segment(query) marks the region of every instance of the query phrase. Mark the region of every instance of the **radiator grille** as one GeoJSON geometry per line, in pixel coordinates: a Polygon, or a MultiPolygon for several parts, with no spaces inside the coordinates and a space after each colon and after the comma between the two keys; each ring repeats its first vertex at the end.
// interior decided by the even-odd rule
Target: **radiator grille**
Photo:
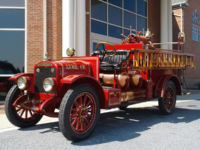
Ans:
{"type": "Polygon", "coordinates": [[[36,68],[35,73],[35,92],[42,93],[46,93],[43,88],[43,82],[45,78],[50,77],[55,77],[56,79],[56,69],[54,68],[36,68]]]}

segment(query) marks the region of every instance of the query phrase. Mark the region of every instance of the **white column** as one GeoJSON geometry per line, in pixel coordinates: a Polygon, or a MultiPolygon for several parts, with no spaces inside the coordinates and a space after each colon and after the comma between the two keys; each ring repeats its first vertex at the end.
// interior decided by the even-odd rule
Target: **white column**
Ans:
{"type": "Polygon", "coordinates": [[[75,48],[74,43],[74,36],[75,38],[74,34],[75,30],[74,29],[74,5],[75,7],[74,2],[74,0],[62,0],[62,56],[64,57],[68,56],[66,54],[66,49],[69,48],[75,48]]]}
{"type": "MultiPolygon", "coordinates": [[[[160,35],[161,39],[161,42],[172,42],[172,11],[171,0],[161,0],[161,10],[160,14],[162,15],[160,15],[161,19],[160,17],[161,23],[161,37],[160,35]]],[[[172,45],[161,45],[161,48],[166,49],[172,49],[172,45]]]]}
{"type": "Polygon", "coordinates": [[[27,5],[27,1],[25,1],[25,70],[24,70],[26,74],[28,71],[28,61],[27,54],[28,56],[27,46],[28,42],[27,37],[28,33],[27,35],[28,29],[27,31],[28,27],[27,20],[28,20],[27,13],[28,6],[27,5]]]}
{"type": "MultiPolygon", "coordinates": [[[[169,25],[168,29],[169,37],[168,35],[168,40],[169,42],[173,42],[173,29],[172,14],[172,5],[171,0],[168,0],[168,27],[169,25]]],[[[172,44],[167,46],[170,46],[167,48],[172,49],[173,49],[173,45],[172,44]]]]}
{"type": "Polygon", "coordinates": [[[86,54],[86,11],[85,0],[76,0],[76,23],[75,40],[75,49],[77,53],[76,54],[76,55],[81,56],[85,56],[86,54]]]}
{"type": "Polygon", "coordinates": [[[181,25],[180,29],[181,27],[180,32],[183,32],[183,9],[181,5],[181,25]]]}
{"type": "Polygon", "coordinates": [[[48,56],[47,47],[47,0],[43,0],[43,59],[46,60],[47,60],[48,56]]]}
{"type": "MultiPolygon", "coordinates": [[[[161,19],[160,17],[161,25],[161,37],[160,35],[161,39],[161,43],[168,42],[168,0],[161,0],[161,7],[160,11],[161,9],[160,15],[161,19]]],[[[166,49],[168,49],[168,45],[161,45],[161,48],[166,49]]]]}

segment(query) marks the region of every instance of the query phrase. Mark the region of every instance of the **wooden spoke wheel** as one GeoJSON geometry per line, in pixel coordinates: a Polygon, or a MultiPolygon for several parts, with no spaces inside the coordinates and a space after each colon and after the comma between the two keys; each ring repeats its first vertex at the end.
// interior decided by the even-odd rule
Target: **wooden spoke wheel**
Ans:
{"type": "Polygon", "coordinates": [[[159,98],[159,108],[162,114],[170,114],[174,111],[176,103],[176,88],[173,82],[171,81],[169,81],[166,86],[165,89],[164,96],[163,98],[159,98]]]}
{"type": "Polygon", "coordinates": [[[91,127],[95,119],[96,113],[96,103],[93,96],[88,92],[84,92],[80,94],[79,94],[74,101],[71,107],[70,112],[70,121],[72,129],[77,133],[81,133],[80,134],[87,132],[91,127]]]}
{"type": "Polygon", "coordinates": [[[14,85],[10,90],[7,95],[6,97],[5,104],[5,109],[6,115],[9,121],[16,126],[21,127],[29,127],[34,125],[38,122],[39,122],[42,117],[43,116],[39,114],[30,109],[32,107],[33,107],[32,103],[25,99],[19,103],[15,105],[14,104],[14,103],[18,97],[23,96],[23,95],[18,88],[17,85],[14,85]]]}
{"type": "Polygon", "coordinates": [[[61,103],[59,115],[59,123],[60,129],[65,137],[70,140],[74,141],[81,140],[88,137],[93,131],[97,121],[98,121],[100,113],[99,106],[99,102],[98,97],[95,90],[91,87],[88,85],[84,84],[68,90],[63,99],[61,103]]]}

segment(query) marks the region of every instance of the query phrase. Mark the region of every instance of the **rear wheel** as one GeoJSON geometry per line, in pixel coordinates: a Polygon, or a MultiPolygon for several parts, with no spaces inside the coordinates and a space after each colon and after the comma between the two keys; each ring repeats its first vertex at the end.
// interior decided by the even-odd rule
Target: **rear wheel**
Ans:
{"type": "Polygon", "coordinates": [[[29,108],[33,106],[31,106],[27,99],[25,99],[19,103],[15,105],[14,104],[17,99],[23,95],[19,89],[18,89],[17,85],[14,85],[9,91],[6,97],[5,102],[5,112],[7,117],[10,122],[16,126],[21,127],[29,127],[34,125],[38,122],[39,122],[42,117],[43,116],[39,114],[29,109],[29,108]]]}
{"type": "Polygon", "coordinates": [[[60,106],[59,119],[59,123],[60,129],[65,137],[70,140],[75,141],[81,140],[87,138],[93,131],[98,120],[100,115],[99,100],[96,91],[90,86],[86,84],[83,84],[68,90],[63,99],[60,106]]]}
{"type": "Polygon", "coordinates": [[[164,97],[163,98],[159,98],[159,109],[161,113],[166,115],[169,114],[173,113],[174,109],[175,111],[176,99],[176,88],[173,82],[172,81],[168,81],[167,85],[166,85],[164,93],[164,97]]]}

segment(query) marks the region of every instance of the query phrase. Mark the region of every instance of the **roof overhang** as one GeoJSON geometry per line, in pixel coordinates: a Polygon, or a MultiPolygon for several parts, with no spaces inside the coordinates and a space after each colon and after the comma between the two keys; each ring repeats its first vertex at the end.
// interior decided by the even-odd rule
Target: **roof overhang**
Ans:
{"type": "Polygon", "coordinates": [[[181,8],[186,7],[189,5],[188,2],[188,0],[171,0],[172,2],[172,7],[173,9],[177,9],[181,8]]]}

